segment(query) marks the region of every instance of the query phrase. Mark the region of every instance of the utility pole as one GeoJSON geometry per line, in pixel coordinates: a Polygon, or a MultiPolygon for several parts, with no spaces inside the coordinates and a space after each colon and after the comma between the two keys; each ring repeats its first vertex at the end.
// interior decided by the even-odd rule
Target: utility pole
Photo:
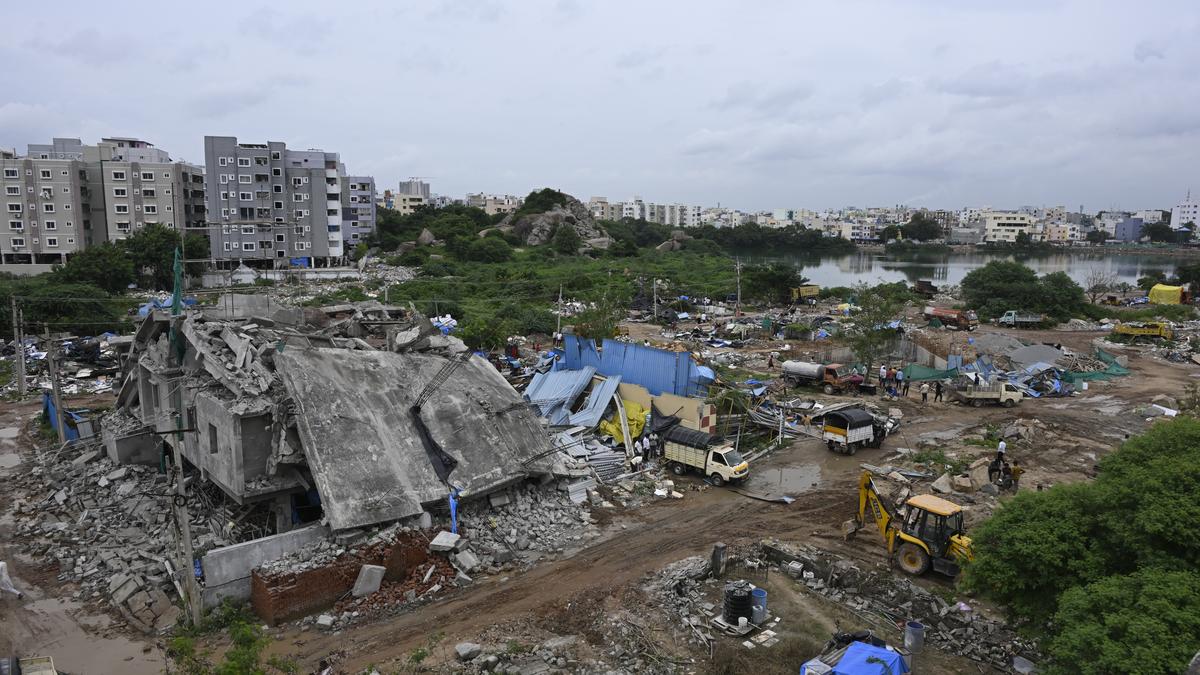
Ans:
{"type": "Polygon", "coordinates": [[[58,435],[60,445],[67,443],[64,424],[64,413],[62,406],[61,394],[58,369],[57,365],[58,351],[57,346],[51,341],[48,326],[44,324],[44,334],[48,345],[46,358],[52,385],[52,399],[55,411],[55,418],[54,422],[58,435]]]}
{"type": "Polygon", "coordinates": [[[21,309],[19,310],[15,295],[11,299],[11,310],[13,317],[13,326],[14,338],[16,342],[16,370],[18,393],[19,398],[23,398],[26,393],[26,365],[25,361],[26,355],[23,342],[21,309]]]}
{"type": "Polygon", "coordinates": [[[740,258],[737,258],[735,264],[737,284],[737,298],[735,310],[735,317],[741,317],[741,302],[742,298],[741,283],[741,274],[742,266],[740,262],[740,258]]]}
{"type": "Polygon", "coordinates": [[[563,286],[560,282],[560,287],[558,295],[558,302],[556,314],[557,318],[556,331],[555,339],[561,333],[562,303],[562,298],[563,286]]]}

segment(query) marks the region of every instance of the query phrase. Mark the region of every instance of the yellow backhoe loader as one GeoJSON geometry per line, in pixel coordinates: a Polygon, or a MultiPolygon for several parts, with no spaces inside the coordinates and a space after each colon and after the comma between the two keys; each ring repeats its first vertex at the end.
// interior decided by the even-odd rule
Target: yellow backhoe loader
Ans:
{"type": "Polygon", "coordinates": [[[906,510],[902,520],[891,513],[883,503],[869,471],[863,471],[859,483],[859,504],[856,519],[857,528],[865,527],[868,508],[885,541],[890,559],[895,559],[902,570],[909,574],[920,575],[932,568],[938,572],[952,577],[958,574],[961,562],[973,559],[971,540],[964,534],[962,508],[954,503],[930,494],[913,496],[906,501],[906,510]]]}

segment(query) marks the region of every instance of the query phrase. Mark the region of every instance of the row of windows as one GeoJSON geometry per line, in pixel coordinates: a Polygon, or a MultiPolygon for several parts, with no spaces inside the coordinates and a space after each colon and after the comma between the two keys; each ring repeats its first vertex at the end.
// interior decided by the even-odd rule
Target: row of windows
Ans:
{"type": "MultiPolygon", "coordinates": [[[[7,203],[7,213],[21,213],[24,209],[23,204],[14,202],[7,203]]],[[[56,205],[53,203],[42,203],[42,212],[47,213],[54,213],[56,210],[56,205]]],[[[68,211],[72,209],[72,204],[68,203],[63,205],[63,209],[68,211]]],[[[36,210],[31,203],[31,209],[36,210]]]]}
{"type": "MultiPolygon", "coordinates": [[[[24,222],[20,220],[9,220],[9,229],[15,231],[24,231],[24,222]]],[[[48,230],[57,230],[57,221],[51,220],[44,220],[41,224],[42,228],[48,230]]],[[[65,228],[73,228],[73,221],[64,221],[65,228]]],[[[39,223],[36,221],[30,221],[30,227],[38,227],[39,223]]]]}
{"type": "MultiPolygon", "coordinates": [[[[135,188],[132,193],[136,195],[140,194],[144,197],[157,197],[157,188],[147,188],[137,189],[135,188]]],[[[128,188],[120,187],[115,187],[113,190],[113,197],[128,197],[128,188]]],[[[165,195],[171,195],[172,192],[169,188],[164,190],[165,195]]]]}
{"type": "MultiPolygon", "coordinates": [[[[10,237],[10,244],[12,248],[22,248],[26,245],[26,241],[24,237],[10,237]]],[[[54,248],[59,246],[59,237],[44,237],[45,242],[43,246],[50,248],[54,248]]],[[[75,243],[75,238],[66,238],[66,244],[70,245],[75,243]]],[[[34,245],[39,243],[39,239],[34,239],[33,241],[34,245]]]]}
{"type": "MultiPolygon", "coordinates": [[[[268,159],[264,156],[256,156],[252,158],[248,157],[242,157],[236,158],[236,165],[240,167],[248,167],[252,165],[252,159],[254,165],[261,166],[268,166],[268,159]]],[[[235,157],[222,156],[217,158],[219,166],[231,166],[235,164],[235,157]]],[[[276,151],[271,153],[271,159],[278,161],[281,159],[281,153],[276,151]]]]}
{"type": "MultiPolygon", "coordinates": [[[[244,252],[253,252],[261,248],[265,250],[274,248],[272,242],[268,241],[263,241],[259,242],[242,242],[240,250],[244,252]]],[[[293,250],[298,251],[311,250],[311,242],[294,242],[293,250]]],[[[228,242],[223,242],[224,251],[228,252],[239,250],[236,243],[228,242]]],[[[285,246],[279,248],[287,248],[285,246]]]]}
{"type": "MultiPolygon", "coordinates": [[[[307,217],[311,214],[310,210],[304,209],[295,209],[292,215],[296,218],[302,218],[307,217]]],[[[222,208],[221,213],[223,217],[227,218],[233,215],[238,215],[239,210],[235,208],[222,208]]],[[[275,202],[277,209],[283,209],[282,202],[275,202]]],[[[283,218],[276,217],[276,222],[283,222],[283,218]]]]}
{"type": "MultiPolygon", "coordinates": [[[[5,179],[15,179],[19,178],[19,169],[15,168],[4,168],[3,174],[5,179]]],[[[47,180],[52,180],[52,170],[42,169],[38,171],[40,179],[47,180]]],[[[28,177],[33,175],[33,169],[26,169],[25,173],[28,177]]],[[[66,177],[70,175],[68,170],[61,170],[61,175],[66,177]]]]}
{"type": "MultiPolygon", "coordinates": [[[[43,186],[39,187],[41,198],[53,198],[54,194],[54,186],[43,186]]],[[[5,194],[8,196],[19,196],[21,192],[19,185],[5,185],[5,194]]],[[[69,194],[71,190],[69,185],[61,188],[63,194],[69,194]]],[[[33,194],[35,189],[31,185],[27,190],[28,193],[33,194]]]]}

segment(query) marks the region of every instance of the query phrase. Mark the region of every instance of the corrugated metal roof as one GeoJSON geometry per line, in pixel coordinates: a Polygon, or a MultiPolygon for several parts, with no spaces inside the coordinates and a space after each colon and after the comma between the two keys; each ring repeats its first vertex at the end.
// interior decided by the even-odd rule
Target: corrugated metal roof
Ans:
{"type": "Polygon", "coordinates": [[[613,399],[621,380],[621,376],[610,376],[594,384],[584,407],[569,417],[569,424],[593,428],[598,425],[608,405],[613,399]]]}
{"type": "Polygon", "coordinates": [[[596,372],[595,368],[590,366],[577,370],[557,370],[544,373],[535,373],[525,391],[523,397],[537,407],[541,416],[547,418],[553,425],[564,425],[569,423],[570,407],[591,382],[596,372]]]}
{"type": "Polygon", "coordinates": [[[597,348],[594,340],[566,334],[564,341],[564,360],[566,369],[575,370],[590,366],[605,376],[620,376],[623,381],[643,386],[653,395],[668,393],[685,396],[703,396],[713,376],[712,370],[696,365],[688,352],[674,352],[642,345],[611,340],[604,341],[602,350],[597,348]]]}

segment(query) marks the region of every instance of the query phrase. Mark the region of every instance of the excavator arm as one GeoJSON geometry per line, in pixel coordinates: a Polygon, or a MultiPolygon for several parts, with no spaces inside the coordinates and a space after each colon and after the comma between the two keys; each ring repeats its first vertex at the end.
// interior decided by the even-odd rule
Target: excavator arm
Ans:
{"type": "Polygon", "coordinates": [[[892,552],[893,544],[897,529],[893,524],[894,517],[883,503],[869,471],[865,471],[860,475],[859,486],[859,504],[856,519],[859,527],[865,527],[868,509],[887,545],[888,551],[892,552]]]}

